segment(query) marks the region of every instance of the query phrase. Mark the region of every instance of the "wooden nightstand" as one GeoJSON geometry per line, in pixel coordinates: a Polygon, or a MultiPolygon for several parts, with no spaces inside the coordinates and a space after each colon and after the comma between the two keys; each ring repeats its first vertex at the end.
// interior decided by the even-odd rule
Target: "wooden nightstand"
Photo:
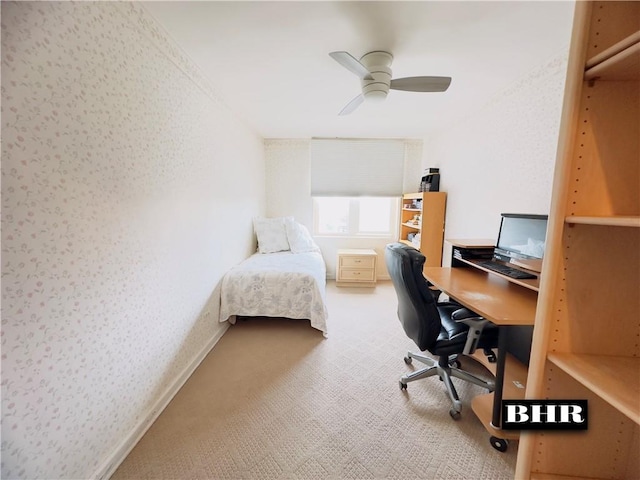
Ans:
{"type": "Polygon", "coordinates": [[[376,271],[377,253],[371,249],[339,249],[338,256],[336,278],[336,285],[341,286],[372,287],[376,285],[376,271]]]}

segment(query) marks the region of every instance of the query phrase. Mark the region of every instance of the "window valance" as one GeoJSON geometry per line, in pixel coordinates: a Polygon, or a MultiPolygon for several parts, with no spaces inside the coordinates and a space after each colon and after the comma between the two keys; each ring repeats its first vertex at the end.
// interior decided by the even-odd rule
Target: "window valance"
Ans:
{"type": "Polygon", "coordinates": [[[398,196],[402,195],[405,146],[404,140],[358,139],[312,139],[310,149],[311,179],[311,196],[398,196]]]}

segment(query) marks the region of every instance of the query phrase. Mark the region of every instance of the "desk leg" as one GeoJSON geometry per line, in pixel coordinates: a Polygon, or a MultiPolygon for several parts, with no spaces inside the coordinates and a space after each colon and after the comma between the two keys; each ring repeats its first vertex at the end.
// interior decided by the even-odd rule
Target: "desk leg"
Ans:
{"type": "Polygon", "coordinates": [[[507,340],[508,334],[507,327],[499,326],[498,347],[496,369],[495,388],[494,393],[492,419],[491,423],[494,428],[499,429],[501,428],[501,405],[503,393],[503,388],[504,376],[507,352],[507,340]]]}

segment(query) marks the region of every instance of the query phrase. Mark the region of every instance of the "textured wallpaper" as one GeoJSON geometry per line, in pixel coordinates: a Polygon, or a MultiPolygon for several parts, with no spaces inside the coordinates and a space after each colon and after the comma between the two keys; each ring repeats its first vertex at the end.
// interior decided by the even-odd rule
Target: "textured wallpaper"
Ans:
{"type": "Polygon", "coordinates": [[[236,118],[139,4],[107,2],[2,2],[2,478],[86,478],[97,473],[130,433],[150,416],[150,409],[219,332],[217,287],[225,272],[255,248],[250,218],[264,212],[264,158],[262,140],[236,118]]]}

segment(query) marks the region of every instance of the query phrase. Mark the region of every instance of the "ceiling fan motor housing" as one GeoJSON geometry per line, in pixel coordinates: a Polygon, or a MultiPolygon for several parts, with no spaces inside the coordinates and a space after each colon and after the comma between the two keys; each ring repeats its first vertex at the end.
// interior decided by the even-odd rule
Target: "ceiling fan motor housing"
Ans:
{"type": "Polygon", "coordinates": [[[393,58],[391,53],[383,51],[372,51],[360,57],[360,61],[369,71],[373,80],[361,80],[362,92],[366,101],[381,101],[385,99],[389,91],[392,76],[391,65],[393,58]]]}

